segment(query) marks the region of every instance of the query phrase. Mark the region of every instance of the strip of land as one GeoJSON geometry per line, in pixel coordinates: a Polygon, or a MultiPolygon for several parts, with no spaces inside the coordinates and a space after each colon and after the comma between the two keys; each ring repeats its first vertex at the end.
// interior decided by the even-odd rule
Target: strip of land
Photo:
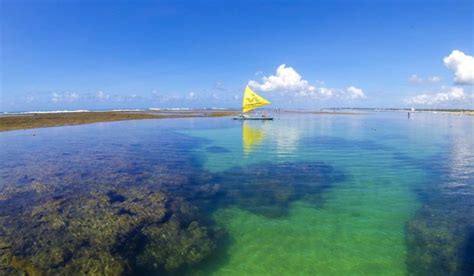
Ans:
{"type": "MultiPolygon", "coordinates": [[[[39,128],[60,126],[86,124],[101,122],[108,122],[128,120],[156,119],[169,118],[211,117],[235,116],[239,114],[241,110],[231,109],[218,110],[206,109],[191,109],[189,110],[157,110],[129,111],[95,111],[73,112],[43,113],[21,113],[0,115],[0,131],[7,131],[23,129],[39,128]]],[[[330,109],[317,111],[305,110],[274,110],[271,112],[284,113],[330,115],[359,115],[366,114],[371,111],[395,111],[412,112],[411,110],[397,109],[372,109],[364,108],[355,109],[342,108],[338,109],[330,109]]],[[[444,110],[436,111],[418,110],[415,112],[435,112],[446,113],[454,115],[474,115],[474,110],[444,110]]]]}
{"type": "Polygon", "coordinates": [[[225,110],[181,110],[177,111],[173,110],[164,110],[155,112],[149,111],[135,111],[131,112],[117,111],[93,112],[78,112],[56,113],[40,113],[22,114],[6,115],[0,116],[0,131],[8,131],[22,129],[26,129],[72,125],[87,124],[101,122],[107,122],[129,120],[154,119],[171,118],[208,117],[219,117],[237,115],[239,111],[225,110]]]}

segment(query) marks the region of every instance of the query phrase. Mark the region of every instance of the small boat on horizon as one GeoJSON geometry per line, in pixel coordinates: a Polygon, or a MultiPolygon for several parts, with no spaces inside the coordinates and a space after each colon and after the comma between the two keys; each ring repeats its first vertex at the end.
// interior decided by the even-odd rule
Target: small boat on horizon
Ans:
{"type": "Polygon", "coordinates": [[[254,92],[251,88],[247,85],[245,89],[243,98],[242,103],[242,112],[240,115],[233,118],[235,120],[273,120],[273,117],[270,117],[265,114],[258,116],[254,116],[244,113],[247,113],[259,107],[264,106],[270,104],[270,102],[254,92]]]}

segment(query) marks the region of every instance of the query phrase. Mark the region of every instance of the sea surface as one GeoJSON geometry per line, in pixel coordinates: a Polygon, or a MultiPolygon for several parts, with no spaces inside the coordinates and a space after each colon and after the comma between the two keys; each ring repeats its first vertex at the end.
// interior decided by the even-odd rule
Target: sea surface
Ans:
{"type": "Polygon", "coordinates": [[[372,112],[353,115],[291,114],[277,113],[274,121],[235,121],[228,117],[144,120],[0,132],[0,274],[42,273],[53,274],[160,275],[164,274],[219,275],[473,275],[474,268],[474,117],[414,112],[409,120],[404,112],[372,112]]]}

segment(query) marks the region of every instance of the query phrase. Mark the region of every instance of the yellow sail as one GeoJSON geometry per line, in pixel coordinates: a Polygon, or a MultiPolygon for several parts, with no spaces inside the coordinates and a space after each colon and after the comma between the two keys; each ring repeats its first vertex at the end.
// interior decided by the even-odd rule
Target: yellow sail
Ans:
{"type": "Polygon", "coordinates": [[[270,104],[270,102],[258,95],[253,91],[251,89],[248,85],[245,90],[242,105],[243,112],[247,112],[259,107],[269,104],[270,104]]]}

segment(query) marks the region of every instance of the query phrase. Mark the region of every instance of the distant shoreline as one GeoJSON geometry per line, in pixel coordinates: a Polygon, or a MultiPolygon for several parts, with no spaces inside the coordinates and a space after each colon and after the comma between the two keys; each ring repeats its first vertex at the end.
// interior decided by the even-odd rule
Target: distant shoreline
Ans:
{"type": "MultiPolygon", "coordinates": [[[[101,122],[109,122],[129,120],[176,118],[209,117],[217,117],[234,116],[240,114],[240,110],[234,109],[176,109],[127,110],[101,111],[78,110],[74,111],[48,111],[28,112],[6,113],[0,115],[0,132],[25,129],[87,124],[101,122]]],[[[282,113],[327,115],[362,115],[371,112],[403,112],[426,113],[438,113],[445,114],[474,116],[474,110],[433,110],[421,109],[413,111],[409,109],[388,109],[366,108],[330,108],[318,110],[287,110],[263,109],[271,112],[282,113]]]]}
{"type": "Polygon", "coordinates": [[[442,113],[459,114],[474,115],[474,109],[433,109],[421,108],[412,110],[411,108],[352,108],[348,107],[346,108],[327,108],[321,109],[322,111],[329,112],[333,111],[337,112],[344,111],[358,111],[358,112],[362,111],[389,112],[412,112],[435,113],[442,113]]]}

